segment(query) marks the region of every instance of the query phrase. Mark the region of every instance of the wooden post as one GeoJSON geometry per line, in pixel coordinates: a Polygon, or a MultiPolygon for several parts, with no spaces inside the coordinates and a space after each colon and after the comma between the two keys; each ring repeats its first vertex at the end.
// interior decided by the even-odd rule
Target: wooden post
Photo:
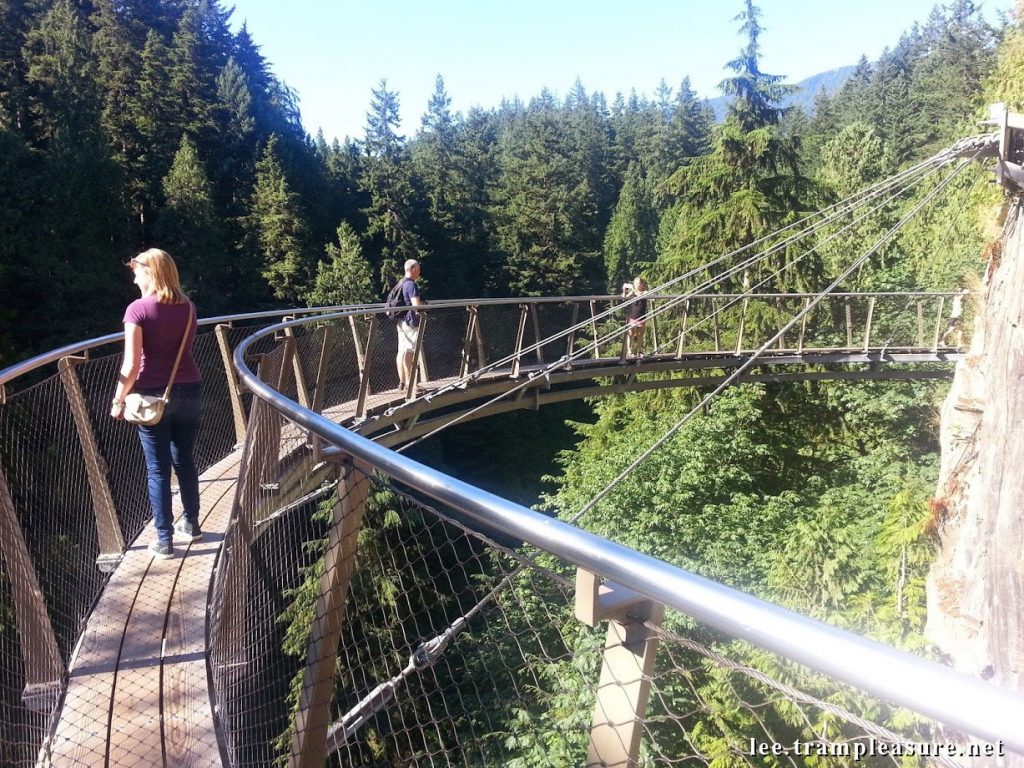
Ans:
{"type": "Polygon", "coordinates": [[[426,369],[422,359],[422,347],[428,318],[425,313],[420,313],[419,320],[418,331],[414,348],[413,368],[412,375],[407,383],[406,399],[413,399],[416,387],[420,380],[427,380],[426,369]]]}
{"type": "MultiPolygon", "coordinates": [[[[717,312],[712,309],[713,331],[713,336],[715,348],[715,352],[721,352],[719,317],[717,312]]],[[[713,299],[708,304],[713,306],[713,299]]]]}
{"type": "Polygon", "coordinates": [[[801,317],[801,323],[798,341],[797,351],[799,355],[803,353],[806,330],[809,313],[808,309],[810,304],[810,298],[804,298],[804,306],[801,317]]]}
{"type": "Polygon", "coordinates": [[[236,445],[240,445],[245,441],[246,429],[246,416],[241,396],[239,382],[232,361],[232,355],[226,332],[232,326],[223,324],[217,324],[214,330],[217,339],[221,354],[233,416],[236,439],[236,445]]]}
{"type": "Polygon", "coordinates": [[[307,658],[288,764],[292,768],[323,768],[327,758],[327,736],[333,699],[337,652],[349,585],[354,567],[358,535],[365,506],[369,483],[367,474],[354,466],[349,459],[341,467],[328,543],[307,653],[307,658]]]}
{"type": "Polygon", "coordinates": [[[535,302],[531,302],[529,306],[532,319],[535,336],[534,341],[536,361],[540,365],[544,364],[543,354],[540,344],[541,340],[539,320],[535,302]]]}
{"type": "Polygon", "coordinates": [[[478,322],[478,307],[475,305],[467,307],[467,323],[462,350],[459,373],[458,375],[460,379],[466,377],[469,372],[471,361],[471,351],[474,337],[478,322]]]}
{"type": "Polygon", "coordinates": [[[852,310],[850,297],[844,297],[845,320],[846,326],[847,348],[853,348],[852,310]]]}
{"type": "Polygon", "coordinates": [[[660,350],[658,327],[658,317],[655,311],[655,299],[651,298],[649,304],[649,311],[652,333],[653,354],[657,354],[660,350]]]}
{"type": "Polygon", "coordinates": [[[741,311],[741,315],[739,320],[737,336],[736,354],[739,355],[742,350],[742,341],[745,325],[745,318],[747,311],[749,300],[750,299],[744,298],[742,304],[741,311]]]}
{"type": "Polygon", "coordinates": [[[917,298],[916,302],[917,308],[917,343],[919,347],[924,347],[924,323],[923,304],[921,300],[917,298]]]}
{"type": "Polygon", "coordinates": [[[660,626],[664,616],[664,606],[613,583],[601,584],[597,575],[578,569],[576,580],[575,612],[578,619],[589,626],[596,626],[599,621],[608,621],[608,630],[592,719],[586,766],[590,768],[635,768],[638,764],[640,742],[659,640],[648,624],[660,626]]]}
{"type": "Polygon", "coordinates": [[[525,304],[521,304],[514,355],[511,371],[511,378],[518,378],[521,365],[521,357],[528,313],[528,306],[525,304]]]}
{"type": "Polygon", "coordinates": [[[359,388],[357,399],[355,417],[359,419],[365,416],[367,395],[370,394],[369,382],[370,378],[369,374],[370,366],[373,356],[378,325],[378,315],[371,315],[365,351],[357,357],[361,360],[359,370],[359,388]]]}
{"type": "MultiPolygon", "coordinates": [[[[318,364],[311,406],[311,410],[319,414],[323,411],[326,385],[327,368],[333,349],[335,336],[333,324],[329,323],[323,326],[323,339],[318,364]]],[[[313,464],[320,462],[322,442],[318,435],[311,434],[311,444],[313,451],[313,464]]]]}
{"type": "MultiPolygon", "coordinates": [[[[357,364],[362,371],[365,363],[364,358],[364,345],[359,332],[357,324],[357,318],[352,314],[348,318],[357,357],[357,364]]],[[[377,314],[370,315],[372,321],[376,319],[377,314]]]]}
{"type": "Polygon", "coordinates": [[[683,309],[679,336],[676,354],[676,358],[681,358],[685,349],[685,339],[687,327],[688,313],[690,299],[686,298],[683,302],[683,309]]]}
{"type": "Polygon", "coordinates": [[[870,346],[870,340],[872,329],[873,315],[876,302],[876,297],[870,297],[869,300],[868,311],[865,330],[863,348],[864,352],[867,352],[870,346]]]}
{"type": "Polygon", "coordinates": [[[62,685],[64,669],[53,628],[15,509],[12,496],[3,471],[0,466],[0,549],[2,553],[14,608],[14,618],[20,640],[24,669],[25,685],[22,695],[23,705],[32,710],[50,712],[57,701],[62,685]]]}
{"type": "Polygon", "coordinates": [[[595,360],[600,357],[600,353],[598,339],[598,331],[596,321],[596,302],[592,299],[589,303],[591,317],[590,322],[594,347],[593,356],[595,360]]]}
{"type": "Polygon", "coordinates": [[[108,467],[98,448],[79,379],[74,369],[77,364],[86,361],[86,357],[63,357],[58,362],[59,375],[69,402],[83,454],[92,501],[99,546],[97,565],[101,571],[112,572],[122,560],[125,549],[125,543],[107,480],[108,467]]]}
{"type": "Polygon", "coordinates": [[[938,309],[936,315],[932,348],[932,352],[937,351],[940,338],[940,331],[944,309],[945,297],[940,295],[938,305],[938,309]]]}
{"type": "MultiPolygon", "coordinates": [[[[292,362],[292,367],[295,380],[298,402],[304,407],[309,408],[311,402],[308,387],[306,382],[299,354],[291,354],[292,362]]],[[[297,343],[293,328],[289,326],[284,329],[284,333],[288,340],[293,351],[297,349],[297,343]]]]}
{"type": "MultiPolygon", "coordinates": [[[[574,349],[575,334],[575,330],[568,332],[566,350],[566,357],[569,362],[567,367],[571,368],[571,361],[574,349]]],[[[578,322],[579,306],[578,302],[572,302],[572,312],[570,324],[570,328],[575,328],[578,322]]]]}

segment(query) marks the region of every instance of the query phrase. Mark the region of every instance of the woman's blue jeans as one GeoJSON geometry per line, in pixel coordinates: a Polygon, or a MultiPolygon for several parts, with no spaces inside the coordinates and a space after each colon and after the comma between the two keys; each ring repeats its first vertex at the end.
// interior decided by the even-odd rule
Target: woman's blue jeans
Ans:
{"type": "MultiPolygon", "coordinates": [[[[173,518],[171,508],[171,471],[172,465],[177,478],[185,519],[198,524],[199,508],[198,475],[194,459],[194,447],[201,415],[202,383],[174,385],[161,422],[152,426],[140,425],[138,431],[146,462],[148,491],[157,535],[161,543],[172,545],[173,535],[173,518]]],[[[136,388],[140,394],[163,394],[163,388],[158,391],[136,388]]]]}

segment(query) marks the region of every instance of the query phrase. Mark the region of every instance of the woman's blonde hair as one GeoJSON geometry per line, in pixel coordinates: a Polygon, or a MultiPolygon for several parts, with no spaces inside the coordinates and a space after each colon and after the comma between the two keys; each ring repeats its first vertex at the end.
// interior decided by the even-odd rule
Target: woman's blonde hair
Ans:
{"type": "Polygon", "coordinates": [[[178,304],[187,300],[181,288],[179,274],[173,258],[166,252],[157,248],[151,248],[140,253],[128,263],[133,269],[140,265],[149,269],[153,281],[158,303],[178,304]]]}
{"type": "Polygon", "coordinates": [[[646,280],[641,276],[637,276],[634,280],[633,285],[635,290],[641,292],[646,291],[648,287],[646,280]]]}

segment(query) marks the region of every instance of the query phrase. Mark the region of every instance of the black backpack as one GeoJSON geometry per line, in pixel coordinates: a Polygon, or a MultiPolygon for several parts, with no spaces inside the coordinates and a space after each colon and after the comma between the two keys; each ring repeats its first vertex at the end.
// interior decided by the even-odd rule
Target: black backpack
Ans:
{"type": "Polygon", "coordinates": [[[390,320],[397,322],[403,318],[405,312],[396,310],[397,308],[407,306],[403,291],[404,283],[408,278],[402,277],[390,290],[386,298],[385,306],[388,310],[386,314],[390,320]]]}

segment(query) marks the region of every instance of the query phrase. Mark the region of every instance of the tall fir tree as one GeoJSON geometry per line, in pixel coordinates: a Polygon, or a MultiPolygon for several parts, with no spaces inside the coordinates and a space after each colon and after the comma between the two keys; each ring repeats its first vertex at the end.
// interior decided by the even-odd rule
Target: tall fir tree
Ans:
{"type": "MultiPolygon", "coordinates": [[[[699,265],[776,230],[811,207],[815,185],[800,173],[798,143],[779,128],[783,113],[778,103],[790,90],[781,83],[782,77],[760,72],[760,10],[749,0],[737,18],[745,44],[739,56],[726,65],[735,73],[719,86],[731,99],[725,121],[715,132],[712,151],[676,172],[665,185],[676,198],[676,209],[668,220],[673,223],[663,261],[667,272],[676,273],[699,265]]],[[[797,268],[784,270],[771,289],[806,288],[820,271],[820,264],[811,253],[797,268]]],[[[781,254],[760,264],[756,278],[780,271],[788,255],[781,254]]]]}
{"type": "Polygon", "coordinates": [[[358,233],[344,220],[337,229],[337,243],[328,243],[325,249],[326,261],[319,262],[313,287],[304,297],[310,306],[322,306],[368,304],[377,301],[377,295],[369,262],[362,256],[362,248],[358,233]]]}
{"type": "Polygon", "coordinates": [[[216,314],[226,309],[224,286],[234,284],[231,259],[226,246],[226,234],[213,201],[211,185],[205,168],[192,141],[184,134],[170,169],[163,181],[164,206],[159,214],[155,228],[157,243],[175,256],[183,284],[194,300],[207,314],[216,314]]]}
{"type": "Polygon", "coordinates": [[[277,138],[275,134],[269,140],[256,167],[256,180],[247,221],[250,243],[257,249],[263,265],[262,273],[277,298],[296,304],[306,292],[313,273],[315,260],[310,251],[309,230],[299,199],[289,184],[277,153],[277,138]]]}
{"type": "Polygon", "coordinates": [[[622,282],[633,279],[639,271],[655,261],[657,256],[656,245],[659,219],[654,204],[648,179],[643,176],[638,163],[634,162],[630,166],[604,238],[604,258],[609,293],[617,293],[622,282]]]}
{"type": "Polygon", "coordinates": [[[360,186],[369,196],[370,202],[365,212],[368,222],[367,234],[372,246],[372,253],[382,286],[390,285],[402,272],[401,265],[408,259],[423,260],[426,251],[414,226],[416,199],[410,172],[404,137],[397,132],[400,120],[398,93],[388,90],[386,81],[382,80],[377,88],[373,90],[370,110],[367,114],[365,146],[366,160],[360,186]]]}

